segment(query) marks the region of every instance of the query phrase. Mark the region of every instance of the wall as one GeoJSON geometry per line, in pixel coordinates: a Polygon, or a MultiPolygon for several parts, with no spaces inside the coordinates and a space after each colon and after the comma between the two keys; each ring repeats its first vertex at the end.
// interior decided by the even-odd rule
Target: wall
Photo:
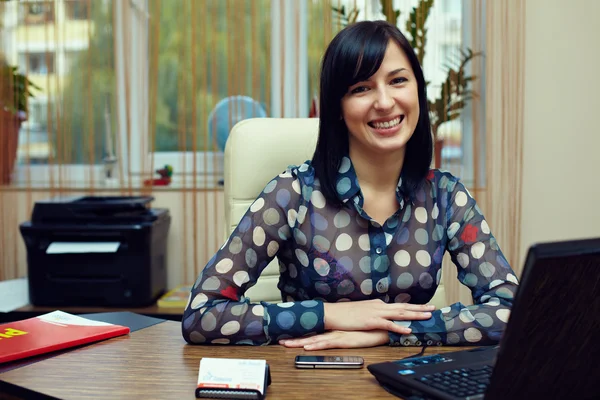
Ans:
{"type": "Polygon", "coordinates": [[[596,236],[600,236],[600,135],[598,118],[600,110],[600,77],[597,71],[600,64],[600,25],[598,21],[600,14],[600,2],[593,0],[526,0],[526,32],[524,150],[522,205],[522,218],[521,259],[525,256],[528,246],[534,242],[596,236]]]}

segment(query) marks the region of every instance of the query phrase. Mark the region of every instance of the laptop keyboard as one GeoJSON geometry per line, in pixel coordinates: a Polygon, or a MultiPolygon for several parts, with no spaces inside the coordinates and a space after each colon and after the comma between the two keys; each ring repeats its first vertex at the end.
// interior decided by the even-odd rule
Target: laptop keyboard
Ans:
{"type": "Polygon", "coordinates": [[[483,394],[489,384],[493,368],[488,365],[479,367],[455,369],[426,375],[415,379],[427,385],[454,396],[459,397],[469,397],[483,394]]]}

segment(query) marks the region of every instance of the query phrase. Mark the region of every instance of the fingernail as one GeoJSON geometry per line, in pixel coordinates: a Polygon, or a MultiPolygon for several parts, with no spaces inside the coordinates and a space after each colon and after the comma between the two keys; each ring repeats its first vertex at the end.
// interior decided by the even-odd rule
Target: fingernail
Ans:
{"type": "Polygon", "coordinates": [[[285,344],[286,342],[286,340],[279,340],[279,344],[285,344]]]}
{"type": "Polygon", "coordinates": [[[432,314],[429,312],[425,312],[424,311],[423,316],[426,317],[430,318],[432,314]]]}

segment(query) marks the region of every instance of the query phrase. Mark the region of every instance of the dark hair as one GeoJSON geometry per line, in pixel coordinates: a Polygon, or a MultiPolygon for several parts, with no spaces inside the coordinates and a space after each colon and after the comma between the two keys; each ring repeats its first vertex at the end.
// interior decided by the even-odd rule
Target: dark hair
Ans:
{"type": "Polygon", "coordinates": [[[410,63],[417,82],[420,114],[415,131],[407,143],[404,162],[401,173],[406,194],[411,198],[424,181],[430,168],[433,145],[426,93],[426,86],[421,66],[409,42],[397,27],[385,21],[362,21],[348,26],[339,32],[333,39],[326,50],[322,63],[320,82],[320,119],[318,140],[312,162],[316,176],[320,182],[322,191],[328,202],[342,206],[336,191],[336,178],[341,160],[349,151],[349,143],[348,130],[344,121],[339,118],[342,114],[341,101],[349,87],[372,76],[381,66],[389,41],[394,40],[404,52],[410,63]]]}

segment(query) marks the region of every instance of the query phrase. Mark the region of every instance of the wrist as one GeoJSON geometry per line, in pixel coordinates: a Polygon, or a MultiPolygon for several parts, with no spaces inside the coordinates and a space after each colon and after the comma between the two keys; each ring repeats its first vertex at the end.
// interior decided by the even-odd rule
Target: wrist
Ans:
{"type": "Polygon", "coordinates": [[[388,345],[390,342],[389,336],[389,332],[385,330],[380,330],[382,331],[378,331],[379,335],[379,338],[378,343],[381,345],[388,345]]]}
{"type": "Polygon", "coordinates": [[[324,328],[326,331],[331,330],[331,326],[330,322],[331,318],[331,312],[332,312],[331,308],[332,304],[327,302],[323,302],[323,311],[324,315],[323,320],[324,324],[324,328]]]}

